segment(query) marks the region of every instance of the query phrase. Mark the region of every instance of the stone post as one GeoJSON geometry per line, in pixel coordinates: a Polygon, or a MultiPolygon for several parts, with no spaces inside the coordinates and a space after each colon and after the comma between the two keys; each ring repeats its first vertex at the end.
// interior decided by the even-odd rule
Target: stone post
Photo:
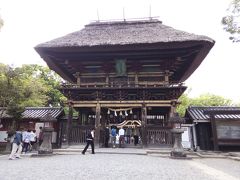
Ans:
{"type": "Polygon", "coordinates": [[[170,154],[172,158],[186,158],[186,155],[183,148],[182,143],[182,134],[184,131],[181,127],[181,125],[184,121],[184,119],[179,117],[178,113],[173,113],[169,120],[173,125],[173,129],[171,129],[171,131],[173,135],[174,139],[174,143],[173,148],[170,154]]]}
{"type": "Polygon", "coordinates": [[[53,153],[52,144],[52,133],[54,129],[50,127],[44,127],[43,130],[43,141],[40,147],[39,146],[38,154],[51,154],[53,153]]]}
{"type": "Polygon", "coordinates": [[[38,154],[41,155],[51,155],[53,153],[52,144],[52,133],[54,130],[53,126],[53,122],[56,122],[57,120],[56,118],[52,116],[51,111],[50,109],[46,116],[45,116],[40,120],[44,122],[43,133],[43,141],[40,147],[39,146],[38,154]]]}

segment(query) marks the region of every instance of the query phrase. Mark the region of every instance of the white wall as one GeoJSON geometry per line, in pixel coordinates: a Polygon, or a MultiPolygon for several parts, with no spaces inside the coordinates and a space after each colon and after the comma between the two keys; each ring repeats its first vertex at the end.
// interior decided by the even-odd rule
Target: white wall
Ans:
{"type": "Polygon", "coordinates": [[[0,142],[7,142],[3,139],[7,138],[7,131],[0,131],[0,142]]]}
{"type": "Polygon", "coordinates": [[[184,133],[182,135],[182,142],[183,148],[190,149],[192,147],[191,143],[191,139],[190,128],[192,127],[181,127],[184,129],[184,133]]]}

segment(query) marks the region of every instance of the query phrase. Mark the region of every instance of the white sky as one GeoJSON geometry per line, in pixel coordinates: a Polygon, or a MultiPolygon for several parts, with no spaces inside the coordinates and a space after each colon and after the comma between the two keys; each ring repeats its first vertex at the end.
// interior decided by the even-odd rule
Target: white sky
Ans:
{"type": "Polygon", "coordinates": [[[190,96],[194,97],[204,93],[211,93],[232,99],[235,102],[240,102],[240,82],[238,78],[240,77],[240,66],[239,55],[240,43],[235,44],[228,40],[228,34],[222,30],[221,19],[226,13],[230,0],[139,0],[89,0],[87,1],[72,0],[0,0],[0,14],[5,22],[4,26],[0,33],[0,62],[17,66],[24,64],[35,64],[46,65],[33,48],[36,45],[81,29],[86,24],[93,20],[97,20],[97,8],[100,20],[113,19],[123,19],[123,7],[125,14],[125,18],[135,18],[148,17],[151,3],[151,16],[158,16],[164,24],[174,28],[196,34],[209,36],[217,42],[198,69],[192,75],[185,83],[191,89],[190,96]]]}

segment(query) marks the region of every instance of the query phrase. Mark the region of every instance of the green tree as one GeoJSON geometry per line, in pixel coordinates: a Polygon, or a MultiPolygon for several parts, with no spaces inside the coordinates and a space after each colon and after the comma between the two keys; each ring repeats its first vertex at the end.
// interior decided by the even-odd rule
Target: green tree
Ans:
{"type": "Polygon", "coordinates": [[[222,23],[225,31],[230,33],[231,34],[229,38],[231,40],[234,42],[239,42],[240,40],[240,35],[239,37],[240,31],[240,0],[232,0],[229,7],[227,10],[227,14],[222,19],[222,23]]]}
{"type": "Polygon", "coordinates": [[[227,106],[232,105],[232,101],[229,99],[225,98],[221,96],[216,95],[207,93],[208,94],[203,94],[198,97],[194,98],[192,98],[188,97],[188,94],[183,94],[179,99],[180,103],[177,108],[177,111],[182,118],[185,114],[186,109],[190,106],[227,106]]]}
{"type": "MultiPolygon", "coordinates": [[[[49,69],[38,65],[24,65],[21,67],[13,68],[7,65],[0,64],[0,107],[7,107],[7,113],[16,119],[19,119],[21,116],[21,114],[25,107],[48,106],[51,102],[51,105],[55,106],[63,103],[67,99],[59,92],[58,88],[60,85],[61,79],[58,75],[49,69]]],[[[1,119],[1,113],[0,116],[1,119]]]]}
{"type": "Polygon", "coordinates": [[[56,73],[52,71],[47,67],[40,66],[35,64],[31,64],[33,65],[24,65],[21,67],[16,69],[21,77],[22,80],[24,85],[24,95],[26,99],[25,104],[25,106],[47,106],[51,104],[53,106],[63,105],[66,99],[61,93],[58,89],[59,89],[60,85],[62,79],[56,73]]]}
{"type": "MultiPolygon", "coordinates": [[[[7,114],[8,114],[13,117],[14,120],[12,125],[12,129],[16,128],[15,127],[15,121],[19,119],[20,119],[22,113],[24,108],[21,103],[23,99],[22,92],[22,84],[18,75],[14,69],[14,68],[0,64],[0,71],[1,69],[0,78],[0,106],[2,107],[6,107],[7,109],[7,114]]],[[[0,121],[1,119],[3,114],[0,114],[0,121]]]]}
{"type": "Polygon", "coordinates": [[[3,27],[4,23],[3,19],[1,17],[0,15],[0,31],[2,27],[3,27]]]}

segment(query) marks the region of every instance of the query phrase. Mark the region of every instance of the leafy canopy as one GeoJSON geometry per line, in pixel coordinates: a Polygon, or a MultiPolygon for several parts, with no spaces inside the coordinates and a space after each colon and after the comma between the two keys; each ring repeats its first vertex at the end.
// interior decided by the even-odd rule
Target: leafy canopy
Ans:
{"type": "Polygon", "coordinates": [[[234,42],[239,42],[240,40],[240,0],[232,0],[229,7],[227,10],[227,14],[222,19],[222,24],[224,28],[225,31],[230,33],[231,34],[229,38],[231,40],[234,42]]]}
{"type": "Polygon", "coordinates": [[[0,31],[2,27],[3,27],[4,23],[3,19],[1,17],[0,15],[0,31]]]}
{"type": "Polygon", "coordinates": [[[187,94],[183,94],[180,98],[179,101],[180,99],[181,104],[177,106],[177,111],[180,115],[182,118],[185,114],[185,112],[188,106],[228,106],[232,104],[232,101],[229,99],[224,98],[224,97],[208,93],[204,94],[203,94],[198,97],[194,98],[189,98],[187,94]]]}
{"type": "Polygon", "coordinates": [[[41,66],[37,65],[24,65],[21,67],[13,68],[7,65],[0,64],[0,107],[7,107],[8,114],[19,120],[21,113],[25,107],[50,106],[48,105],[57,106],[62,105],[66,99],[60,92],[58,89],[60,85],[61,79],[58,75],[46,67],[41,66]]]}

